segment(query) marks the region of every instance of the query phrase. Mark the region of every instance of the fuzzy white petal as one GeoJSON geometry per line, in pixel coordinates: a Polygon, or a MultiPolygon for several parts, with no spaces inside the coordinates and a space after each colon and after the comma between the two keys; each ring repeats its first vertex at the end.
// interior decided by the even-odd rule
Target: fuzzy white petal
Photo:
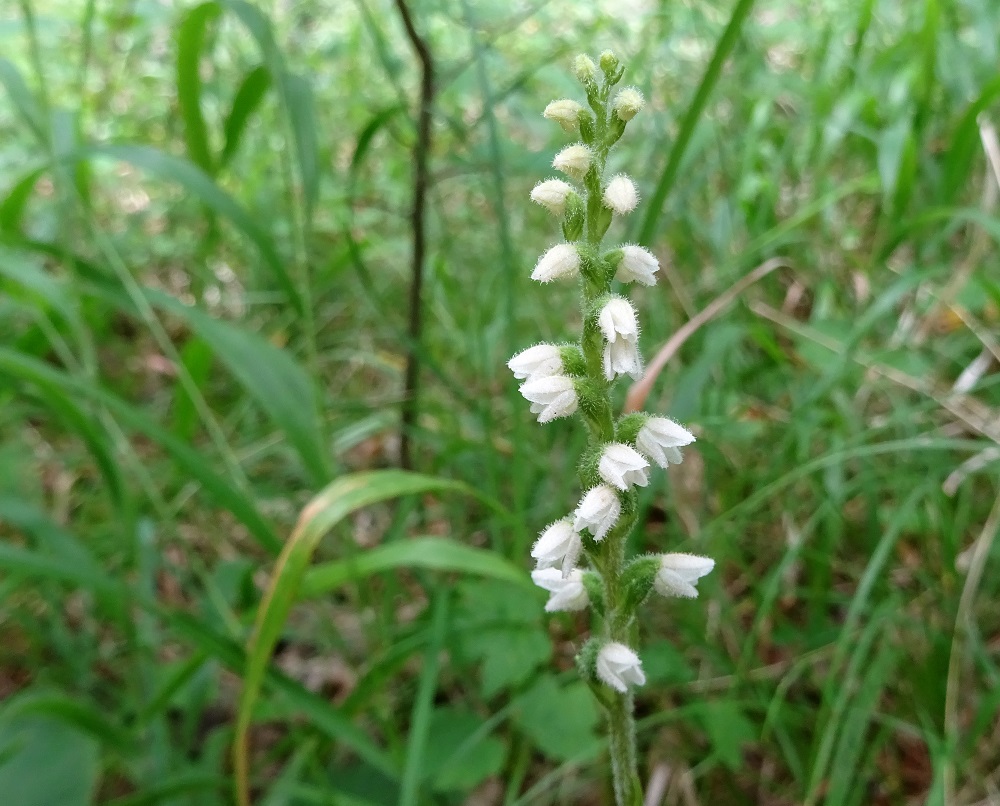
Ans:
{"type": "Polygon", "coordinates": [[[559,569],[553,568],[535,569],[531,575],[534,583],[538,586],[549,591],[551,595],[545,607],[546,612],[582,610],[589,605],[589,598],[582,580],[583,576],[581,569],[573,569],[565,578],[559,569]]]}
{"type": "Polygon", "coordinates": [[[622,258],[618,265],[615,277],[617,281],[625,283],[636,282],[646,286],[653,286],[656,282],[655,272],[659,269],[659,264],[655,256],[647,250],[637,245],[627,244],[622,247],[622,258]]]}
{"type": "Polygon", "coordinates": [[[586,175],[590,167],[592,159],[592,153],[586,145],[580,144],[574,144],[562,149],[553,160],[552,167],[573,178],[579,180],[586,175]]]}
{"type": "Polygon", "coordinates": [[[561,179],[551,179],[538,183],[532,190],[530,196],[532,201],[544,207],[550,212],[561,218],[565,213],[567,201],[570,195],[575,192],[571,185],[561,179]]]}
{"type": "Polygon", "coordinates": [[[659,417],[650,417],[639,431],[636,438],[636,448],[641,453],[664,469],[670,464],[679,464],[683,458],[678,448],[695,442],[695,437],[687,430],[669,418],[659,417]]]}
{"type": "Polygon", "coordinates": [[[579,120],[579,115],[584,109],[582,105],[577,102],[570,99],[561,99],[553,101],[548,104],[543,112],[543,117],[558,123],[566,132],[573,132],[579,120]]]}
{"type": "Polygon", "coordinates": [[[538,423],[545,423],[557,418],[571,415],[577,410],[578,401],[573,380],[561,374],[545,377],[532,377],[519,387],[520,393],[532,404],[530,408],[531,412],[538,415],[538,423]]]}
{"type": "Polygon", "coordinates": [[[633,118],[645,105],[645,100],[641,92],[636,87],[625,87],[618,92],[613,101],[612,106],[618,117],[622,120],[627,122],[633,118]]]}
{"type": "Polygon", "coordinates": [[[603,682],[622,693],[626,693],[631,685],[644,685],[646,681],[638,655],[626,645],[615,642],[609,642],[601,647],[598,653],[596,661],[596,674],[603,682]]]}
{"type": "Polygon", "coordinates": [[[654,580],[654,586],[657,592],[664,596],[672,597],[696,598],[698,594],[696,586],[698,580],[712,571],[715,564],[714,560],[701,556],[681,553],[661,554],[661,565],[654,580]]]}
{"type": "Polygon", "coordinates": [[[621,339],[615,342],[606,342],[602,358],[604,376],[610,382],[620,375],[628,375],[637,381],[642,375],[642,359],[635,342],[621,339]]]}
{"type": "Polygon", "coordinates": [[[621,513],[621,503],[616,492],[612,487],[603,484],[590,489],[583,497],[575,510],[573,526],[578,532],[584,528],[588,528],[596,541],[602,540],[618,520],[621,513]]]}
{"type": "Polygon", "coordinates": [[[648,477],[647,472],[650,467],[648,461],[632,447],[621,443],[611,443],[605,447],[598,464],[598,473],[605,482],[623,491],[627,491],[633,485],[644,487],[648,485],[648,477]]]}
{"type": "Polygon", "coordinates": [[[639,328],[636,313],[630,302],[624,298],[615,296],[610,298],[598,315],[598,325],[607,342],[616,342],[619,338],[635,342],[638,338],[639,328]]]}
{"type": "Polygon", "coordinates": [[[539,344],[522,351],[510,359],[507,365],[517,379],[544,377],[561,374],[563,370],[560,349],[554,345],[544,344],[539,344]]]}
{"type": "Polygon", "coordinates": [[[578,276],[580,265],[580,256],[575,246],[564,243],[552,247],[541,256],[532,273],[531,278],[542,283],[550,282],[556,279],[567,278],[578,276]]]}
{"type": "Polygon", "coordinates": [[[639,200],[637,189],[631,179],[622,173],[612,178],[605,190],[603,196],[603,204],[617,215],[624,215],[635,209],[639,200]]]}
{"type": "Polygon", "coordinates": [[[531,550],[531,555],[537,562],[538,569],[560,566],[565,577],[569,573],[576,564],[582,550],[582,544],[580,536],[572,526],[572,520],[567,517],[550,524],[541,534],[531,550]]]}

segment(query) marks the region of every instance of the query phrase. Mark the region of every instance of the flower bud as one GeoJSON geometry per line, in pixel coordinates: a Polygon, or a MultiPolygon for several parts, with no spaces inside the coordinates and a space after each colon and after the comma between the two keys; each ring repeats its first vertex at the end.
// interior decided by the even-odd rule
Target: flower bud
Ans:
{"type": "Polygon", "coordinates": [[[578,79],[584,83],[593,82],[596,76],[596,66],[592,60],[584,54],[577,56],[574,65],[574,71],[578,79]]]}
{"type": "Polygon", "coordinates": [[[669,553],[660,556],[660,568],[653,583],[656,591],[666,597],[696,598],[698,594],[696,586],[698,580],[713,570],[715,563],[711,558],[682,553],[669,553]]]}
{"type": "Polygon", "coordinates": [[[653,286],[656,282],[655,272],[659,269],[659,264],[655,256],[650,252],[642,247],[631,244],[627,244],[621,247],[621,257],[614,279],[622,283],[637,282],[646,286],[653,286]]]}
{"type": "Polygon", "coordinates": [[[624,174],[619,174],[612,178],[603,192],[603,205],[617,215],[624,215],[634,210],[638,203],[638,192],[632,180],[624,174]]]}
{"type": "Polygon", "coordinates": [[[565,132],[573,133],[578,125],[580,114],[585,109],[581,104],[570,99],[561,99],[550,102],[546,107],[543,113],[543,117],[558,123],[565,132]]]}
{"type": "Polygon", "coordinates": [[[626,693],[631,685],[645,685],[646,679],[641,667],[641,661],[635,652],[623,644],[616,642],[610,642],[603,645],[597,655],[595,666],[596,674],[603,682],[622,693],[626,693]]]}
{"type": "Polygon", "coordinates": [[[619,65],[619,61],[613,51],[609,50],[605,50],[600,54],[599,61],[600,66],[603,72],[607,74],[613,74],[619,65]]]}
{"type": "Polygon", "coordinates": [[[601,542],[618,520],[621,513],[621,503],[614,489],[603,484],[590,489],[580,502],[574,513],[573,527],[578,532],[584,528],[589,529],[595,541],[601,542]]]}
{"type": "Polygon", "coordinates": [[[664,469],[671,463],[678,464],[683,460],[679,448],[696,441],[694,435],[674,421],[664,417],[649,417],[636,436],[635,442],[637,450],[664,469]]]}
{"type": "Polygon", "coordinates": [[[530,200],[546,208],[549,212],[558,217],[563,217],[566,211],[568,199],[576,194],[572,186],[563,180],[557,179],[550,179],[537,184],[530,193],[530,200]]]}
{"type": "Polygon", "coordinates": [[[547,568],[534,570],[531,575],[533,582],[538,586],[549,591],[551,595],[545,607],[546,612],[582,610],[588,606],[589,600],[586,588],[583,583],[583,572],[579,569],[573,569],[568,576],[564,577],[561,571],[555,568],[547,568]]]}
{"type": "Polygon", "coordinates": [[[616,115],[623,121],[629,121],[637,114],[641,111],[645,104],[645,100],[641,92],[636,87],[625,87],[617,93],[612,103],[612,107],[616,115]]]}
{"type": "Polygon", "coordinates": [[[633,485],[644,487],[648,484],[647,472],[650,466],[648,462],[632,447],[621,443],[609,443],[603,450],[598,466],[598,473],[605,482],[623,491],[627,491],[633,485]]]}
{"type": "Polygon", "coordinates": [[[538,378],[562,374],[563,368],[561,357],[561,349],[557,346],[546,344],[539,344],[522,351],[510,359],[507,365],[517,379],[538,378]]]}
{"type": "Polygon", "coordinates": [[[574,277],[579,275],[580,265],[580,256],[576,248],[571,244],[558,244],[545,252],[538,261],[532,273],[531,278],[542,283],[547,283],[557,279],[574,277]]]}
{"type": "Polygon", "coordinates": [[[577,143],[562,149],[554,158],[552,166],[558,170],[575,179],[580,180],[586,175],[591,165],[592,157],[590,149],[585,145],[577,143]]]}

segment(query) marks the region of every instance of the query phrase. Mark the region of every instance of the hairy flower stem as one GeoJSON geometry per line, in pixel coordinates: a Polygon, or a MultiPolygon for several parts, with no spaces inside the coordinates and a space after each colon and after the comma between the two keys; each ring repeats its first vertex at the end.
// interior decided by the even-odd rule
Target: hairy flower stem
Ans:
{"type": "MultiPolygon", "coordinates": [[[[587,418],[590,426],[588,451],[598,451],[603,443],[615,441],[616,435],[609,392],[610,385],[603,371],[603,341],[595,323],[594,305],[611,291],[610,275],[600,263],[600,246],[611,218],[602,201],[603,177],[608,150],[608,117],[607,103],[611,85],[606,85],[587,93],[596,117],[591,145],[595,158],[584,182],[586,190],[586,221],[584,229],[592,260],[597,261],[597,268],[583,275],[582,311],[584,324],[581,340],[595,413],[587,418]]],[[[591,559],[603,578],[605,611],[604,630],[606,641],[629,644],[628,630],[633,617],[623,609],[622,575],[624,571],[626,542],[634,523],[638,496],[631,488],[623,497],[623,516],[604,541],[598,543],[591,559]]],[[[609,744],[616,802],[618,806],[642,806],[643,797],[637,767],[633,697],[630,692],[622,693],[615,691],[603,700],[608,720],[609,744]]]]}

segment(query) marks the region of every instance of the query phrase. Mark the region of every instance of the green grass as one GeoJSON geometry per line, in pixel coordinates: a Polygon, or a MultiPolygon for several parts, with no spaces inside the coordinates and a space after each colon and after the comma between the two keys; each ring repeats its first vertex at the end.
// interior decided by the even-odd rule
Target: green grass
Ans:
{"type": "Polygon", "coordinates": [[[644,492],[635,550],[696,550],[718,560],[698,600],[646,610],[640,649],[650,682],[638,696],[641,775],[670,771],[665,802],[805,804],[976,803],[995,796],[1000,671],[997,540],[1000,288],[996,170],[1000,9],[990,0],[665,3],[627,17],[614,4],[411,2],[415,21],[433,48],[438,73],[419,413],[411,438],[419,477],[396,472],[409,285],[409,201],[419,72],[392,2],[169,4],[23,0],[0,17],[0,788],[20,804],[230,804],[239,781],[255,804],[530,804],[611,803],[597,708],[571,664],[587,616],[546,618],[540,593],[524,587],[534,535],[573,503],[581,439],[566,423],[536,427],[503,364],[519,348],[575,333],[573,288],[539,289],[527,276],[551,238],[551,221],[526,198],[565,136],[539,115],[549,99],[578,94],[568,68],[576,52],[615,48],[651,104],[630,126],[611,169],[632,173],[645,199],[632,220],[609,236],[643,241],[670,267],[658,286],[637,298],[648,357],[687,320],[768,258],[784,262],[689,338],[658,379],[645,407],[685,421],[700,437],[683,464],[644,492]],[[952,387],[980,356],[982,369],[961,393],[952,387]]]}

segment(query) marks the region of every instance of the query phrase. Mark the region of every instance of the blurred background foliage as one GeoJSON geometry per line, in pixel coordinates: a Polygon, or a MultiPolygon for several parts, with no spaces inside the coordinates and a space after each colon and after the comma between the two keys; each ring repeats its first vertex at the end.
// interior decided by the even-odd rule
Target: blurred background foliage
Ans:
{"type": "Polygon", "coordinates": [[[536,427],[503,364],[518,348],[576,333],[574,289],[534,287],[527,275],[555,228],[526,198],[566,136],[539,115],[547,100],[580,95],[568,69],[576,53],[616,49],[650,105],[630,126],[612,167],[632,173],[646,201],[609,236],[646,243],[666,265],[659,286],[637,297],[647,355],[759,265],[765,274],[691,334],[656,381],[646,407],[686,422],[700,437],[683,464],[646,490],[634,550],[697,550],[718,560],[697,602],[660,602],[646,611],[641,652],[650,683],[639,695],[641,769],[656,804],[996,804],[1000,789],[1000,580],[997,571],[1000,314],[998,237],[1000,7],[992,0],[631,0],[627,2],[408,0],[415,25],[433,52],[436,78],[423,333],[417,344],[407,336],[413,154],[420,69],[395,6],[387,0],[174,3],[163,0],[10,0],[0,15],[0,791],[12,806],[232,803],[235,779],[261,804],[595,804],[611,802],[596,707],[571,665],[587,616],[542,617],[542,595],[524,584],[534,534],[573,503],[580,435],[565,423],[536,427]],[[397,472],[404,365],[412,349],[422,374],[411,438],[416,476],[397,472]],[[291,533],[295,546],[276,575],[275,557],[291,533]],[[298,511],[333,482],[293,534],[298,511]],[[240,733],[245,769],[230,759],[240,733]]]}

